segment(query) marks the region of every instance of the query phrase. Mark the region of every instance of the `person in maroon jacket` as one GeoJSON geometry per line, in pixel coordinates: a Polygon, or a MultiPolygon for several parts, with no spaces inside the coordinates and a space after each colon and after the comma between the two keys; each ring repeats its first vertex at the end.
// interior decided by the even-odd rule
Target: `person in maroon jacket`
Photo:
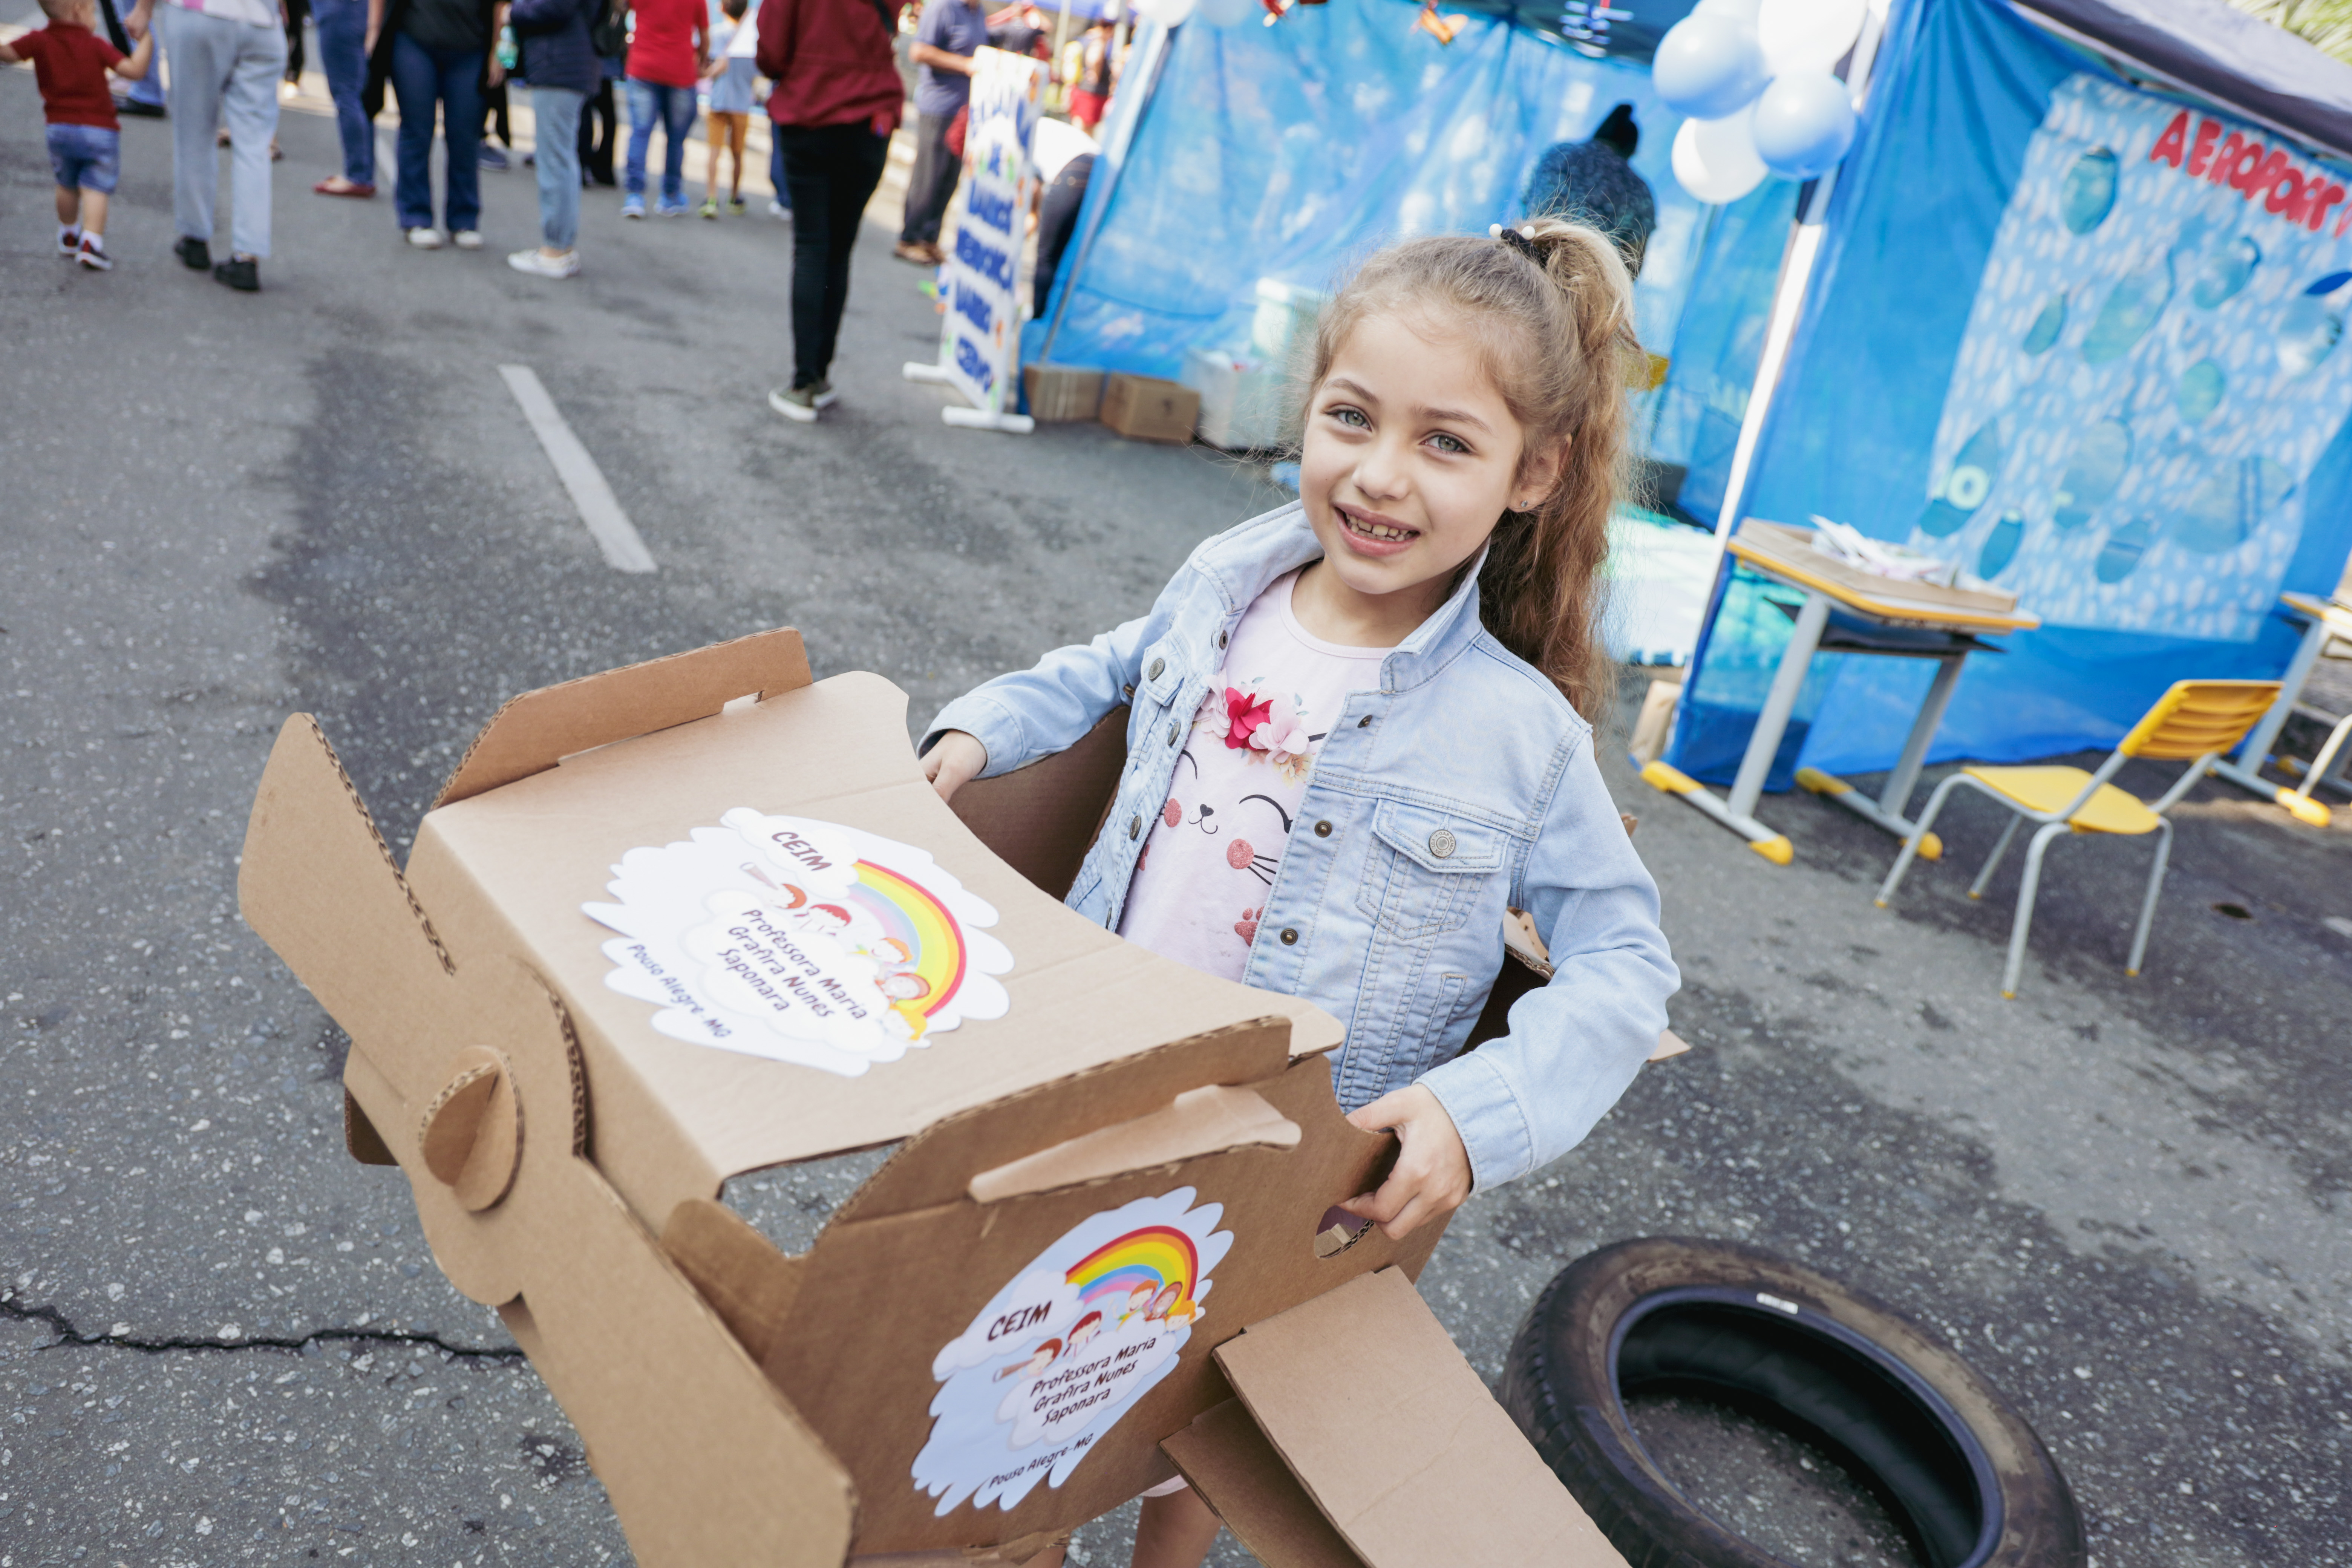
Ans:
{"type": "Polygon", "coordinates": [[[791,420],[812,423],[836,397],[827,376],[847,295],[850,262],[863,212],[885,168],[889,140],[900,119],[903,86],[896,66],[886,0],[760,0],[756,68],[773,83],[767,108],[782,153],[794,228],[792,313],[795,366],[790,384],[769,393],[770,406],[791,420]]]}

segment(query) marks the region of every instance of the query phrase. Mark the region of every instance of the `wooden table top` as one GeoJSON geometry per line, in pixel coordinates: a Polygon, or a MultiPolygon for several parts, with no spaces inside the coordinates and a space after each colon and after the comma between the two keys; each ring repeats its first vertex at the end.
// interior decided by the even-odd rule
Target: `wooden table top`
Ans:
{"type": "Polygon", "coordinates": [[[1999,633],[2039,627],[2040,616],[2016,608],[2008,595],[1885,578],[1864,573],[1811,547],[1814,531],[1749,518],[1727,544],[1737,558],[1793,585],[1822,593],[1849,610],[1885,622],[1999,633]]]}

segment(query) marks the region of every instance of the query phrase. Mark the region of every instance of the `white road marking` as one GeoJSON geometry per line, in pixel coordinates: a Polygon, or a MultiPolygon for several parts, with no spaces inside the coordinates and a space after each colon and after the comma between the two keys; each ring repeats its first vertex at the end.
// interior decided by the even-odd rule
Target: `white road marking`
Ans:
{"type": "Polygon", "coordinates": [[[500,365],[499,370],[609,565],[624,573],[652,574],[657,565],[590,455],[570,429],[534,372],[526,365],[500,365]]]}

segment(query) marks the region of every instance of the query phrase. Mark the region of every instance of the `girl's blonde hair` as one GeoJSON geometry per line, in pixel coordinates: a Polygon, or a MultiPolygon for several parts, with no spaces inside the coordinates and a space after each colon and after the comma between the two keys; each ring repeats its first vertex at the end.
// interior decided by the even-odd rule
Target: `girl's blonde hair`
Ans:
{"type": "Polygon", "coordinates": [[[1566,444],[1558,483],[1549,495],[1528,510],[1504,512],[1479,577],[1481,621],[1507,647],[1549,678],[1580,714],[1598,725],[1610,718],[1616,672],[1601,639],[1608,520],[1623,489],[1628,456],[1627,380],[1641,351],[1633,326],[1632,277],[1615,243],[1588,225],[1543,216],[1518,226],[1525,247],[1503,239],[1457,236],[1421,237],[1379,251],[1360,268],[1319,316],[1307,384],[1310,398],[1358,323],[1376,312],[1404,311],[1444,331],[1465,326],[1480,342],[1488,374],[1524,433],[1522,468],[1566,444]]]}

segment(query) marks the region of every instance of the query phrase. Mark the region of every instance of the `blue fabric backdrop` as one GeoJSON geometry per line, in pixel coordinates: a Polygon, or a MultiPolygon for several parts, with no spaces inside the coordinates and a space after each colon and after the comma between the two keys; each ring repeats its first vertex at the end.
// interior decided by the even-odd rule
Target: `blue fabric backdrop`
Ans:
{"type": "Polygon", "coordinates": [[[1363,0],[1297,8],[1271,28],[1250,0],[1206,0],[1169,41],[1169,58],[1113,182],[1097,174],[1077,232],[1095,236],[1081,269],[1056,281],[1062,317],[1050,353],[1055,361],[1174,378],[1189,347],[1242,352],[1249,342],[1260,279],[1328,290],[1354,261],[1387,240],[1427,232],[1476,232],[1518,213],[1520,193],[1538,156],[1553,142],[1585,139],[1616,102],[1633,103],[1642,140],[1633,165],[1652,185],[1659,216],[1637,291],[1637,326],[1653,353],[1671,353],[1706,211],[1673,181],[1669,149],[1682,120],[1655,100],[1644,66],[1586,58],[1492,16],[1470,16],[1450,46],[1412,26],[1420,7],[1410,0],[1363,0]]]}
{"type": "MultiPolygon", "coordinates": [[[[1932,755],[2014,761],[2111,743],[2174,679],[2276,675],[2297,633],[2273,607],[2281,589],[2332,590],[2352,545],[2352,351],[2335,351],[2352,283],[2342,211],[2309,200],[2347,178],[2208,105],[2136,90],[1989,0],[1917,0],[1898,5],[1858,146],[1841,174],[1822,260],[1763,437],[1743,515],[1801,523],[1816,512],[1953,560],[2018,594],[2047,624],[1971,662],[1932,755]],[[2237,164],[2249,189],[2211,175],[2234,143],[2261,150],[2237,164]]],[[[1672,760],[1709,783],[1729,780],[1789,631],[1785,594],[1727,573],[1678,719],[1672,760]]],[[[1818,659],[1769,787],[1785,788],[1798,759],[1840,773],[1889,766],[1933,670],[1926,662],[1844,657],[1818,659]]]]}

